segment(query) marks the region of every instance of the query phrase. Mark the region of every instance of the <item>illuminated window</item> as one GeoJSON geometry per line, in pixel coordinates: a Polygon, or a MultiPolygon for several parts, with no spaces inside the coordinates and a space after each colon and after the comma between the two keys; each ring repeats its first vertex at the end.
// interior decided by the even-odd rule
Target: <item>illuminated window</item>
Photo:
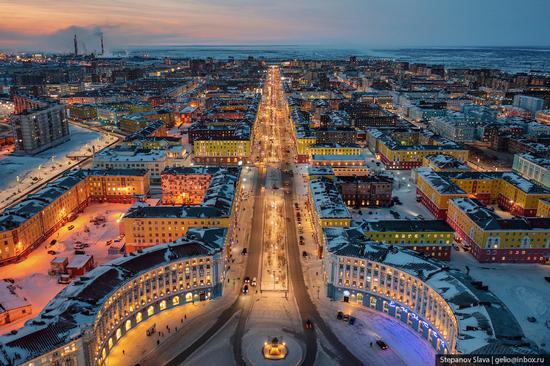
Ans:
{"type": "Polygon", "coordinates": [[[127,331],[131,328],[132,324],[130,319],[128,319],[125,324],[125,330],[127,331]]]}

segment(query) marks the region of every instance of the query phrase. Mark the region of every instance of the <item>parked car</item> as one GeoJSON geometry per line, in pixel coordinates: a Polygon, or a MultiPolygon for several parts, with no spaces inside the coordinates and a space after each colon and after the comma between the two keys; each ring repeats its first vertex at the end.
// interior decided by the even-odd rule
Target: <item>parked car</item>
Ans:
{"type": "Polygon", "coordinates": [[[71,226],[67,226],[69,227],[67,228],[69,231],[74,229],[74,225],[69,225],[71,226]]]}
{"type": "Polygon", "coordinates": [[[313,329],[313,324],[311,320],[309,319],[307,319],[304,324],[304,327],[307,329],[313,329]]]}
{"type": "Polygon", "coordinates": [[[344,313],[343,318],[342,320],[346,322],[348,322],[350,318],[350,315],[349,314],[345,314],[344,313]]]}
{"type": "Polygon", "coordinates": [[[339,311],[337,314],[337,318],[338,320],[342,320],[344,315],[342,311],[339,311]]]}
{"type": "Polygon", "coordinates": [[[249,284],[250,282],[250,277],[248,276],[247,275],[244,279],[244,284],[249,284]]]}
{"type": "Polygon", "coordinates": [[[69,284],[71,281],[71,279],[69,275],[67,274],[60,274],[57,282],[60,284],[69,284]]]}
{"type": "Polygon", "coordinates": [[[351,316],[349,318],[349,325],[353,325],[355,323],[356,319],[355,317],[351,316]]]}
{"type": "Polygon", "coordinates": [[[155,324],[146,330],[146,335],[149,336],[154,335],[156,332],[156,322],[155,324]]]}
{"type": "Polygon", "coordinates": [[[302,254],[303,257],[307,257],[308,255],[306,251],[303,251],[302,254]]]}
{"type": "Polygon", "coordinates": [[[241,255],[247,255],[247,248],[243,248],[241,252],[241,255]]]}
{"type": "Polygon", "coordinates": [[[376,343],[380,348],[380,349],[384,350],[388,349],[388,345],[383,341],[381,340],[377,340],[376,343]]]}
{"type": "Polygon", "coordinates": [[[245,284],[242,289],[242,293],[245,294],[249,293],[248,292],[248,285],[245,284]]]}
{"type": "Polygon", "coordinates": [[[50,246],[52,246],[56,244],[58,242],[56,241],[58,240],[54,239],[50,241],[50,246]]]}
{"type": "Polygon", "coordinates": [[[57,253],[57,252],[53,250],[50,250],[46,252],[51,255],[56,255],[57,253]]]}
{"type": "Polygon", "coordinates": [[[257,284],[257,282],[256,277],[253,277],[251,281],[251,286],[255,287],[257,284]]]}

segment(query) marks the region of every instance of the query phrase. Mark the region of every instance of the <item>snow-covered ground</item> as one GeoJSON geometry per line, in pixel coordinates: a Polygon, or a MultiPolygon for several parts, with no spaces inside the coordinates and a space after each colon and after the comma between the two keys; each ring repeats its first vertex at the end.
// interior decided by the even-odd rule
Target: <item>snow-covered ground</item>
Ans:
{"type": "MultiPolygon", "coordinates": [[[[435,352],[425,339],[421,337],[403,323],[382,313],[354,304],[337,301],[331,301],[323,295],[324,290],[321,276],[315,275],[322,272],[321,261],[311,257],[303,261],[306,282],[308,286],[311,299],[326,322],[350,351],[367,365],[392,366],[421,366],[434,364],[435,352]],[[355,324],[351,326],[346,322],[335,319],[338,311],[350,314],[357,319],[355,324]],[[381,350],[375,343],[377,339],[381,339],[389,346],[389,350],[381,350]],[[373,342],[372,349],[369,343],[373,342]]],[[[308,242],[306,248],[312,248],[308,242]]]]}
{"type": "MultiPolygon", "coordinates": [[[[432,347],[421,337],[403,323],[384,314],[363,307],[341,302],[331,302],[324,296],[324,287],[321,275],[322,271],[322,262],[313,255],[302,259],[305,280],[311,298],[323,318],[350,351],[359,358],[367,365],[391,366],[395,365],[412,366],[419,366],[430,365],[434,363],[435,353],[432,347]],[[351,314],[358,319],[353,326],[336,319],[336,313],[341,310],[351,314]],[[383,351],[376,345],[370,346],[370,342],[374,342],[378,339],[383,339],[389,346],[388,350],[383,351]]],[[[310,221],[311,217],[304,214],[307,212],[301,200],[300,209],[303,219],[305,246],[300,246],[300,250],[305,250],[309,253],[316,253],[316,248],[313,238],[313,226],[310,221]]],[[[296,186],[296,198],[300,199],[305,189],[305,184],[300,184],[302,178],[295,174],[296,186]]],[[[413,191],[408,198],[402,194],[399,195],[404,207],[408,201],[416,207],[417,203],[413,191]]],[[[319,360],[319,364],[329,364],[330,356],[323,355],[319,360]]],[[[427,218],[432,218],[427,213],[422,211],[423,205],[417,213],[413,213],[410,217],[416,216],[420,213],[427,218]]],[[[379,212],[385,212],[389,219],[393,219],[388,209],[375,209],[379,212]]],[[[405,190],[409,188],[404,184],[401,189],[405,190]]],[[[372,210],[365,207],[364,211],[372,210]]],[[[396,209],[403,206],[394,206],[396,209]]]]}
{"type": "Polygon", "coordinates": [[[367,365],[385,365],[392,366],[396,365],[417,366],[432,365],[435,359],[435,351],[427,342],[405,324],[379,312],[361,306],[339,302],[331,302],[324,298],[319,301],[318,309],[325,320],[346,346],[367,365]],[[336,315],[338,311],[350,314],[357,319],[354,325],[350,325],[346,322],[336,319],[336,315]],[[374,343],[380,338],[390,347],[386,350],[382,350],[374,343]]]}
{"type": "Polygon", "coordinates": [[[12,154],[0,154],[0,170],[2,174],[0,178],[0,209],[8,205],[34,187],[45,182],[52,177],[70,168],[78,163],[78,160],[70,159],[66,155],[75,156],[91,156],[92,146],[98,151],[117,140],[112,135],[101,135],[100,133],[70,124],[69,127],[72,139],[60,145],[33,156],[19,156],[12,154]]]}
{"type": "MultiPolygon", "coordinates": [[[[0,267],[0,279],[10,278],[15,280],[15,284],[22,289],[18,292],[31,302],[33,314],[15,322],[0,326],[0,335],[23,326],[24,322],[30,319],[41,311],[44,306],[60,291],[67,285],[57,284],[57,276],[49,276],[48,271],[51,267],[50,262],[55,257],[68,257],[69,263],[74,256],[74,244],[77,240],[90,245],[83,250],[87,253],[93,255],[96,264],[102,264],[121,255],[109,255],[106,240],[115,240],[119,235],[119,225],[117,221],[129,208],[131,204],[121,204],[105,203],[103,204],[93,204],[88,207],[73,221],[68,223],[45,241],[43,246],[39,247],[32,252],[29,257],[21,262],[0,267]],[[105,216],[106,223],[96,226],[89,220],[99,215],[105,216]],[[58,240],[56,244],[50,247],[49,243],[54,239],[58,240]],[[54,255],[47,254],[50,249],[58,253],[54,255]],[[74,230],[67,230],[72,225],[74,230]],[[87,226],[89,231],[85,232],[87,226]]],[[[122,246],[123,242],[111,244],[113,245],[122,246]]]]}
{"type": "Polygon", "coordinates": [[[546,353],[550,353],[550,283],[543,278],[550,276],[550,266],[531,264],[500,264],[478,263],[468,252],[458,252],[453,249],[451,265],[464,271],[466,265],[470,268],[470,275],[476,280],[483,281],[495,295],[499,297],[514,315],[522,328],[526,336],[537,343],[546,353]],[[535,323],[530,322],[526,319],[531,316],[537,318],[535,323]]]}

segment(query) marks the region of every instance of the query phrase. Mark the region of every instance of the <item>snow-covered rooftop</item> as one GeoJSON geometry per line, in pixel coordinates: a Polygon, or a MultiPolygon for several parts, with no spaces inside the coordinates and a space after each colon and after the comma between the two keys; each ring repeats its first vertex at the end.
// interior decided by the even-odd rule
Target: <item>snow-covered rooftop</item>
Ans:
{"type": "Polygon", "coordinates": [[[171,243],[158,245],[144,250],[140,253],[132,253],[97,267],[69,285],[54,298],[48,304],[36,318],[27,321],[24,327],[17,331],[0,337],[0,365],[13,365],[21,363],[62,346],[72,339],[76,339],[82,336],[85,329],[93,324],[101,308],[110,295],[128,281],[153,268],[184,258],[215,255],[223,250],[227,230],[219,228],[211,229],[197,229],[191,228],[185,236],[171,243]]]}
{"type": "Polygon", "coordinates": [[[315,208],[320,219],[351,219],[351,215],[343,200],[341,195],[334,183],[329,178],[322,177],[309,180],[311,194],[315,208]]]}
{"type": "Polygon", "coordinates": [[[413,251],[366,240],[360,228],[324,228],[324,234],[327,250],[336,255],[348,256],[368,259],[406,272],[420,279],[440,295],[452,309],[458,323],[457,351],[461,353],[491,353],[491,349],[497,349],[501,352],[506,351],[513,353],[512,349],[520,349],[524,353],[534,353],[538,351],[526,337],[514,316],[502,302],[490,291],[478,288],[471,277],[459,270],[450,268],[445,264],[434,259],[426,258],[413,251]]]}

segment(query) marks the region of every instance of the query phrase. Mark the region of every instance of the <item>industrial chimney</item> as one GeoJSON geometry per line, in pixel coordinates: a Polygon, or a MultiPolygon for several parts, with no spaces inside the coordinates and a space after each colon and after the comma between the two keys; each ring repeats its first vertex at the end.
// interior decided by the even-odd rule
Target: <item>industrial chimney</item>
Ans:
{"type": "Polygon", "coordinates": [[[75,33],[74,38],[74,55],[75,57],[78,56],[78,49],[77,36],[75,33]]]}
{"type": "Polygon", "coordinates": [[[102,33],[100,37],[101,43],[101,51],[100,55],[104,55],[104,44],[103,39],[103,35],[102,33]]]}

